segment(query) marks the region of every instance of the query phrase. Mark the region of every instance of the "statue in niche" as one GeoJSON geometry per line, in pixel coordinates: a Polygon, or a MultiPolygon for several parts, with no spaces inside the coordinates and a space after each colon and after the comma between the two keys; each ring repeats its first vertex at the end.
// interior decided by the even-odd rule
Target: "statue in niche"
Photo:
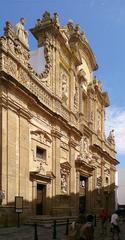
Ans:
{"type": "Polygon", "coordinates": [[[101,115],[98,111],[97,122],[97,131],[100,135],[101,131],[101,115]]]}
{"type": "Polygon", "coordinates": [[[15,29],[15,34],[17,38],[27,46],[28,46],[28,33],[29,32],[25,31],[24,27],[25,23],[25,19],[23,17],[19,19],[21,20],[16,24],[15,29]]]}
{"type": "Polygon", "coordinates": [[[78,73],[78,77],[81,81],[81,86],[82,90],[86,91],[87,89],[87,83],[86,74],[84,70],[82,69],[80,69],[78,73]]]}
{"type": "Polygon", "coordinates": [[[80,147],[81,148],[80,151],[80,157],[82,158],[86,158],[86,157],[87,155],[87,159],[85,160],[89,161],[88,160],[90,161],[91,155],[90,157],[91,153],[89,156],[89,139],[87,137],[83,137],[81,140],[80,147]]]}
{"type": "Polygon", "coordinates": [[[68,95],[67,88],[67,78],[65,74],[62,74],[62,99],[65,104],[67,104],[68,95]]]}
{"type": "Polygon", "coordinates": [[[83,145],[84,143],[84,152],[87,153],[88,153],[89,149],[89,141],[85,136],[84,140],[83,145]]]}
{"type": "Polygon", "coordinates": [[[109,137],[108,135],[107,139],[111,144],[115,144],[115,137],[114,130],[111,130],[109,133],[109,137]]]}
{"type": "Polygon", "coordinates": [[[61,177],[61,192],[63,193],[67,193],[67,180],[66,175],[63,174],[61,177]]]}

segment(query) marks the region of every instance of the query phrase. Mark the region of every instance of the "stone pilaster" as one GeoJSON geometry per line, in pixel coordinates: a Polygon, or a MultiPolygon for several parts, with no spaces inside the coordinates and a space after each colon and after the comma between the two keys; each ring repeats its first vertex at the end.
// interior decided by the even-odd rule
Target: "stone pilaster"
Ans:
{"type": "MultiPolygon", "coordinates": [[[[72,210],[70,211],[74,211],[72,213],[72,215],[77,214],[74,212],[75,210],[74,208],[76,204],[77,207],[77,194],[78,196],[77,189],[77,184],[79,184],[75,181],[76,177],[75,159],[75,142],[71,139],[70,138],[69,145],[69,162],[71,166],[70,175],[69,187],[69,191],[71,196],[71,202],[72,210]]],[[[79,193],[79,190],[78,191],[79,193]]]]}
{"type": "Polygon", "coordinates": [[[33,182],[32,180],[32,209],[34,216],[36,213],[36,206],[37,192],[37,183],[35,179],[33,182]]]}
{"type": "Polygon", "coordinates": [[[70,82],[71,80],[69,95],[70,93],[69,99],[70,97],[70,108],[73,113],[74,111],[74,102],[75,88],[75,80],[76,82],[75,78],[74,69],[73,71],[73,67],[71,64],[70,75],[70,82]]]}
{"type": "Polygon", "coordinates": [[[20,126],[19,143],[20,141],[19,150],[19,192],[20,196],[23,196],[24,200],[24,201],[28,201],[29,197],[29,163],[29,122],[20,115],[20,126]]]}
{"type": "Polygon", "coordinates": [[[92,209],[92,176],[87,179],[86,190],[87,191],[86,194],[86,210],[89,211],[89,209],[92,209]]]}
{"type": "Polygon", "coordinates": [[[102,159],[101,164],[101,169],[102,183],[102,198],[101,202],[103,207],[104,207],[105,203],[104,190],[105,185],[104,187],[105,184],[105,176],[104,169],[105,161],[106,160],[102,159]]]}
{"type": "Polygon", "coordinates": [[[52,170],[53,174],[57,177],[54,179],[53,178],[52,185],[52,198],[53,206],[54,208],[56,203],[56,199],[58,199],[59,194],[60,196],[61,184],[60,167],[60,139],[61,135],[59,131],[55,129],[53,130],[52,131],[52,170]]]}
{"type": "Polygon", "coordinates": [[[0,164],[1,168],[0,172],[1,176],[0,179],[1,177],[1,190],[5,191],[5,199],[3,199],[2,203],[5,204],[7,204],[8,200],[8,184],[7,180],[8,178],[7,176],[8,172],[7,174],[8,164],[8,145],[7,141],[8,137],[7,138],[8,133],[8,129],[7,118],[8,114],[7,113],[7,109],[5,108],[1,108],[0,112],[1,112],[0,116],[1,126],[1,130],[0,128],[1,134],[1,160],[0,164]]]}
{"type": "Polygon", "coordinates": [[[8,109],[7,126],[7,144],[8,148],[7,155],[8,153],[7,160],[7,166],[6,164],[7,170],[7,194],[8,192],[7,199],[7,203],[10,204],[14,204],[14,200],[17,193],[16,192],[16,183],[17,185],[16,178],[16,150],[15,152],[16,146],[16,113],[15,113],[9,109],[8,109]]]}
{"type": "Polygon", "coordinates": [[[76,179],[75,177],[76,181],[76,205],[75,203],[76,213],[78,216],[79,212],[79,192],[80,178],[80,174],[77,170],[76,175],[76,179]]]}

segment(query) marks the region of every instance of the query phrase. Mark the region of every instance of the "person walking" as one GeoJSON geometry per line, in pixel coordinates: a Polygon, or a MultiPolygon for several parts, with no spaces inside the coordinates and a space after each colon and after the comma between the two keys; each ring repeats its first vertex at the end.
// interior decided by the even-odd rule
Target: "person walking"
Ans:
{"type": "Polygon", "coordinates": [[[83,240],[81,239],[86,240],[94,240],[94,232],[93,219],[93,215],[89,215],[88,214],[86,223],[82,226],[81,225],[80,232],[80,240],[83,240]]]}
{"type": "Polygon", "coordinates": [[[86,220],[85,216],[81,214],[81,216],[80,214],[77,220],[72,222],[70,230],[69,238],[67,239],[72,240],[85,240],[84,236],[82,236],[81,232],[81,228],[83,227],[86,222],[86,220]]]}
{"type": "Polygon", "coordinates": [[[81,214],[75,224],[74,226],[74,222],[71,227],[71,232],[68,239],[75,240],[94,240],[94,232],[93,221],[93,217],[92,215],[88,215],[86,219],[85,216],[82,215],[81,214]]]}
{"type": "Polygon", "coordinates": [[[117,210],[112,214],[111,218],[112,230],[111,230],[113,234],[113,239],[119,239],[119,235],[120,231],[119,222],[118,210],[117,210]]]}
{"type": "Polygon", "coordinates": [[[101,232],[103,235],[107,233],[107,226],[108,214],[106,210],[104,209],[102,209],[102,211],[100,213],[101,227],[101,232]]]}

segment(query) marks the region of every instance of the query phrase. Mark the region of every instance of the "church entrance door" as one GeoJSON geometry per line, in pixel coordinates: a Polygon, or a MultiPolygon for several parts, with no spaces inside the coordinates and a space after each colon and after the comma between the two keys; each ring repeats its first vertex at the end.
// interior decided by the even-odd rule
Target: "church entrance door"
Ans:
{"type": "Polygon", "coordinates": [[[79,197],[79,213],[84,213],[84,212],[86,208],[86,178],[82,176],[80,176],[80,182],[79,197]]]}
{"type": "Polygon", "coordinates": [[[46,185],[41,184],[37,184],[37,192],[36,207],[36,215],[41,215],[45,213],[45,205],[46,191],[46,185]]]}

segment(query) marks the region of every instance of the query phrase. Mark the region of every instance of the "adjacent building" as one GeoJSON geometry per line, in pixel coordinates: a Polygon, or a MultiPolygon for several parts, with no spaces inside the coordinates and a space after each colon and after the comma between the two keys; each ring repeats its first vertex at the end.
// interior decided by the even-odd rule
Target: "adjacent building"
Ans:
{"type": "Polygon", "coordinates": [[[80,25],[75,25],[70,20],[65,27],[60,26],[57,13],[52,17],[49,12],[44,12],[42,19],[38,19],[36,25],[30,30],[32,34],[36,39],[38,43],[38,49],[30,55],[27,38],[27,34],[21,23],[16,25],[16,31],[14,31],[10,22],[7,22],[4,31],[4,35],[0,39],[0,184],[1,208],[2,220],[5,221],[11,217],[15,218],[15,196],[19,196],[23,197],[23,216],[38,215],[49,215],[60,216],[67,215],[72,216],[77,215],[81,212],[87,212],[98,213],[102,207],[111,212],[115,209],[115,174],[117,161],[115,157],[115,146],[113,130],[106,139],[104,127],[105,115],[105,108],[109,106],[109,99],[107,93],[103,92],[101,83],[93,76],[93,72],[98,68],[95,57],[91,48],[85,35],[80,29],[80,25]]]}
{"type": "Polygon", "coordinates": [[[121,207],[123,207],[125,210],[125,184],[124,180],[125,176],[125,169],[124,168],[122,169],[118,169],[117,176],[118,174],[118,183],[117,198],[118,206],[121,207]]]}

